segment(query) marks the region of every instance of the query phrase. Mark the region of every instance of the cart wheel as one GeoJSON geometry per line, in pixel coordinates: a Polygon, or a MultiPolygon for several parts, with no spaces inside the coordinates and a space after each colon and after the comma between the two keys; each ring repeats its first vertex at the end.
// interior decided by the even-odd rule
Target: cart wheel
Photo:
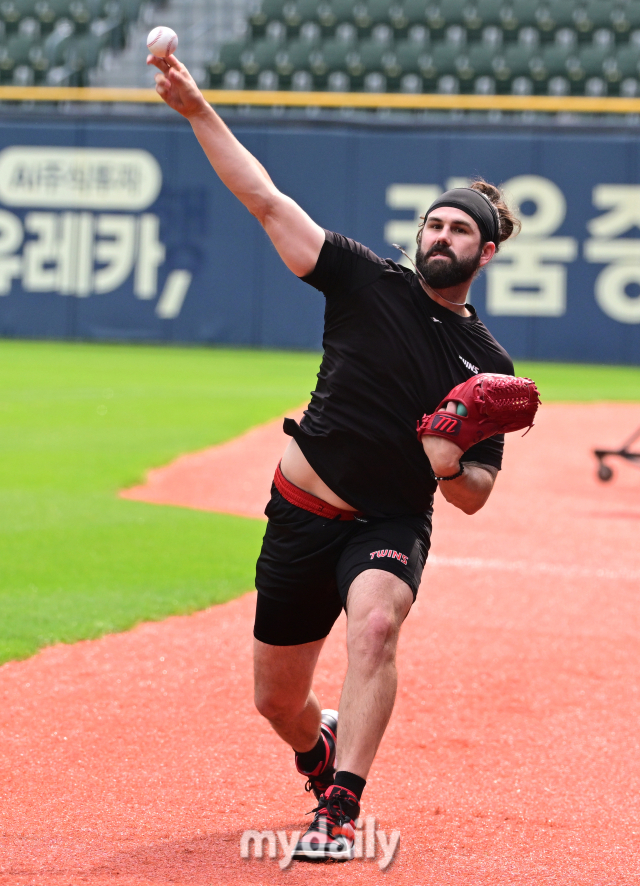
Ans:
{"type": "Polygon", "coordinates": [[[612,479],[613,473],[612,469],[607,465],[601,462],[598,468],[598,476],[601,481],[606,482],[612,479]]]}

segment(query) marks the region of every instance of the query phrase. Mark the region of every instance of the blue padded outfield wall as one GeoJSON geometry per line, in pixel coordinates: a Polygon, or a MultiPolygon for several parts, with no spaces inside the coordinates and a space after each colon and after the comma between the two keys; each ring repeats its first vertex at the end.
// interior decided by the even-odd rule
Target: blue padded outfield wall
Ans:
{"type": "MultiPolygon", "coordinates": [[[[141,340],[310,348],[321,346],[323,296],[294,278],[284,267],[258,224],[218,181],[188,126],[181,120],[137,124],[117,119],[52,122],[0,122],[0,336],[141,340]]],[[[472,301],[496,337],[518,358],[640,364],[640,142],[632,133],[458,128],[385,128],[284,123],[233,125],[238,138],[262,161],[279,187],[300,203],[320,224],[364,242],[382,256],[400,257],[390,244],[398,241],[413,255],[417,218],[443,188],[477,174],[504,186],[525,217],[522,233],[472,286],[472,301]]]]}

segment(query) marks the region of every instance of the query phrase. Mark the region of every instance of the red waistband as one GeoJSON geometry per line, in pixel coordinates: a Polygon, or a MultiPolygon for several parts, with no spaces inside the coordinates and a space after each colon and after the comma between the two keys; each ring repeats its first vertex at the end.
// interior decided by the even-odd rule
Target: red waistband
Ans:
{"type": "Polygon", "coordinates": [[[296,486],[286,479],[278,465],[274,477],[274,484],[281,495],[290,503],[313,514],[331,519],[339,519],[347,521],[352,521],[361,516],[362,512],[340,509],[305,491],[296,486]]]}

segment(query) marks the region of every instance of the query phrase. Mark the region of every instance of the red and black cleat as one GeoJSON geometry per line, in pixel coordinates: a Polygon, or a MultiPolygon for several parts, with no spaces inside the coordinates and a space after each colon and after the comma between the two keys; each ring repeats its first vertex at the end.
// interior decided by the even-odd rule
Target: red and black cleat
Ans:
{"type": "Polygon", "coordinates": [[[313,791],[317,801],[328,787],[333,784],[335,774],[336,744],[338,720],[338,712],[330,709],[322,710],[320,731],[325,744],[325,758],[310,772],[303,770],[298,763],[298,755],[296,755],[296,767],[299,772],[308,777],[304,790],[313,791]]]}
{"type": "Polygon", "coordinates": [[[360,812],[358,798],[348,789],[335,785],[331,785],[320,798],[318,806],[313,810],[315,814],[313,822],[307,831],[299,840],[292,856],[293,860],[310,862],[351,860],[354,856],[355,824],[360,812]]]}

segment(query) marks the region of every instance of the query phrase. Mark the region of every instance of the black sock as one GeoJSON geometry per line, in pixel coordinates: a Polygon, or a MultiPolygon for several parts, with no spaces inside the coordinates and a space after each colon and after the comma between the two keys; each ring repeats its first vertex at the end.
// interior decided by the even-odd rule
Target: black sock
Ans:
{"type": "Polygon", "coordinates": [[[363,778],[357,775],[347,771],[338,771],[335,776],[334,784],[349,790],[360,800],[366,784],[366,780],[363,778]]]}
{"type": "Polygon", "coordinates": [[[305,772],[310,773],[314,771],[318,764],[324,761],[326,754],[326,744],[323,735],[321,734],[315,746],[309,751],[302,753],[296,753],[296,760],[298,767],[305,772]]]}

